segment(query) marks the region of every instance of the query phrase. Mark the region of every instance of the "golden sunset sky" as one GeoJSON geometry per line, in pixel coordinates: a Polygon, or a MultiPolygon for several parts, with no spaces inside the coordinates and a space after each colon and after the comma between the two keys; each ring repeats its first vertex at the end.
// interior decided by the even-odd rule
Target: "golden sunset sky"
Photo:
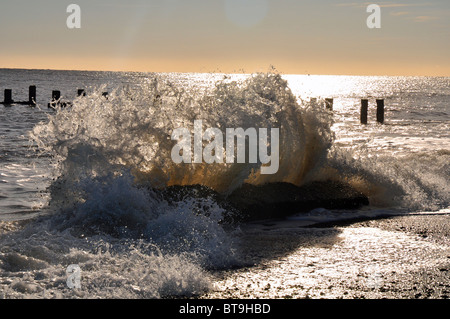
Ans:
{"type": "Polygon", "coordinates": [[[287,74],[397,75],[431,75],[450,76],[450,0],[411,0],[372,2],[345,0],[109,0],[73,0],[67,1],[35,0],[0,0],[0,68],[13,68],[166,72],[246,72],[267,71],[272,64],[279,72],[287,74]],[[73,2],[81,7],[81,29],[69,29],[66,24],[67,16],[66,8],[73,2]],[[381,29],[369,29],[365,22],[370,15],[365,9],[373,2],[381,7],[381,29]]]}

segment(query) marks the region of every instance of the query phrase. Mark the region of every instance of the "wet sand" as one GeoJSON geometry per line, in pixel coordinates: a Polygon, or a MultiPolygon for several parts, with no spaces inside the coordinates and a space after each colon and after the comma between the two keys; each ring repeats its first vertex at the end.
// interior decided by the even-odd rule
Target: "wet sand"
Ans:
{"type": "Polygon", "coordinates": [[[242,229],[240,252],[246,266],[235,269],[214,272],[214,287],[212,291],[200,297],[209,299],[224,298],[249,299],[258,298],[316,298],[343,299],[363,298],[378,299],[383,298],[396,299],[427,298],[442,299],[450,297],[450,214],[440,215],[427,214],[394,217],[382,219],[336,224],[316,225],[309,227],[291,222],[270,222],[250,224],[242,229]]]}

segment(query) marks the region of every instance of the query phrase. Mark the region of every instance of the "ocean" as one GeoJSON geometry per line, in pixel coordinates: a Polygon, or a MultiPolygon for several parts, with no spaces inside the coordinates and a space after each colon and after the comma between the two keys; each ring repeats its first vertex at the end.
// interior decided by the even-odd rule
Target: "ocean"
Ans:
{"type": "MultiPolygon", "coordinates": [[[[269,231],[271,244],[291,238],[299,245],[284,250],[283,257],[288,260],[295,247],[297,255],[309,250],[308,263],[329,255],[324,247],[302,247],[300,238],[335,245],[335,230],[312,232],[315,224],[344,221],[357,218],[372,219],[382,216],[439,216],[448,219],[450,198],[450,77],[432,77],[290,75],[273,72],[253,74],[139,73],[0,69],[0,89],[13,89],[13,101],[27,101],[29,85],[37,86],[37,105],[0,105],[0,298],[151,298],[208,296],[236,274],[223,279],[231,270],[245,267],[250,273],[263,263],[276,261],[280,256],[277,252],[257,259],[258,249],[264,250],[269,231]],[[230,194],[244,184],[271,185],[282,182],[300,186],[317,181],[337,181],[347,184],[368,198],[370,205],[354,209],[328,209],[320,207],[278,220],[228,225],[223,221],[228,209],[213,197],[188,196],[169,202],[156,191],[172,186],[204,185],[218,194],[230,194]],[[171,158],[171,132],[178,127],[192,128],[197,119],[202,119],[205,128],[280,128],[280,164],[276,174],[265,175],[258,173],[262,163],[208,164],[175,164],[171,158]],[[72,275],[67,269],[72,264],[80,268],[80,288],[73,289],[68,282],[72,275]],[[376,121],[376,99],[385,99],[385,120],[383,125],[376,121]],[[52,90],[59,90],[66,107],[49,108],[52,90]],[[368,125],[360,124],[361,99],[369,99],[368,125]],[[325,98],[333,98],[333,111],[324,108],[325,98]],[[84,89],[87,96],[77,96],[77,89],[84,89]],[[252,240],[241,243],[251,233],[252,240]]],[[[388,233],[345,231],[350,241],[379,238],[416,247],[416,242],[388,233]]],[[[449,248],[441,243],[432,259],[439,263],[446,258],[449,248]]],[[[280,278],[292,276],[292,266],[285,273],[269,274],[280,278]]],[[[340,268],[350,272],[356,277],[354,267],[344,263],[340,268]]],[[[250,284],[240,277],[238,286],[246,287],[250,284]]],[[[263,297],[285,296],[281,294],[257,295],[263,297]]],[[[397,264],[388,269],[400,270],[402,266],[397,264]]],[[[408,254],[398,259],[408,260],[408,254]]]]}

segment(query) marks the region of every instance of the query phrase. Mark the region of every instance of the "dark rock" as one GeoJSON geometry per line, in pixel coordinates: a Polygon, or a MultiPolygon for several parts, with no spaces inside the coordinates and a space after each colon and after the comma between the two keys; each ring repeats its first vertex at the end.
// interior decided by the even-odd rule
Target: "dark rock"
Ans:
{"type": "Polygon", "coordinates": [[[217,202],[221,201],[220,200],[220,194],[208,187],[201,185],[187,185],[183,186],[177,185],[169,186],[163,189],[158,191],[160,195],[170,203],[183,201],[187,198],[201,198],[205,199],[209,198],[217,202]]]}
{"type": "Polygon", "coordinates": [[[313,182],[300,187],[287,183],[274,183],[258,186],[245,184],[240,188],[234,191],[227,199],[230,204],[243,214],[245,220],[251,220],[275,218],[282,218],[294,214],[302,212],[307,212],[315,208],[338,209],[356,209],[369,204],[368,198],[347,184],[333,181],[328,181],[324,182],[313,182]]]}
{"type": "Polygon", "coordinates": [[[274,183],[258,186],[246,184],[237,189],[228,196],[224,196],[205,186],[200,185],[178,186],[171,186],[159,191],[162,197],[170,203],[182,201],[189,197],[200,199],[211,199],[227,210],[228,214],[224,219],[228,221],[232,220],[242,222],[256,220],[279,218],[283,218],[296,213],[307,212],[315,208],[338,209],[356,209],[369,204],[368,198],[347,184],[334,181],[327,181],[323,182],[312,182],[303,186],[299,187],[289,183],[274,183]]]}

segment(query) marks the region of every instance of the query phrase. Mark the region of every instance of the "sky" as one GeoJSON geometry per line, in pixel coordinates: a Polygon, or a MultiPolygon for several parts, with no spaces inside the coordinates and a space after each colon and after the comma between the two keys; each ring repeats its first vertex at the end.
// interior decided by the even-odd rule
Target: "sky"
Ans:
{"type": "Polygon", "coordinates": [[[450,76],[450,0],[406,0],[369,2],[352,0],[100,0],[0,0],[0,68],[131,71],[152,72],[203,72],[250,73],[269,70],[272,66],[283,74],[397,75],[450,76]],[[68,29],[66,22],[70,14],[65,11],[72,2],[81,8],[81,29],[68,29]],[[365,11],[371,3],[381,6],[381,28],[368,28],[366,20],[372,14],[365,11]]]}

